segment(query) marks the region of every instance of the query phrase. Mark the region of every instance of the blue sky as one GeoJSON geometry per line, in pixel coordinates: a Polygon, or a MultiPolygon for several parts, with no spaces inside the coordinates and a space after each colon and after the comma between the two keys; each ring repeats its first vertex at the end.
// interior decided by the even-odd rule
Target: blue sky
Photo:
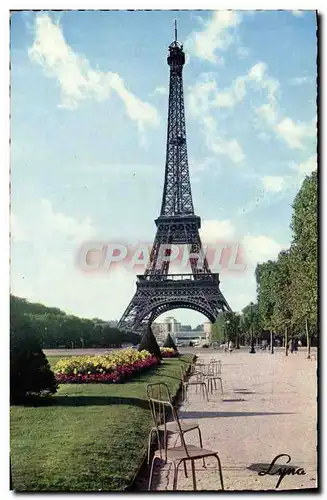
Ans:
{"type": "MultiPolygon", "coordinates": [[[[173,38],[173,20],[178,19],[178,38],[183,43],[188,59],[183,71],[190,173],[195,211],[202,219],[201,235],[204,242],[213,240],[238,241],[246,251],[247,272],[221,275],[221,288],[232,309],[238,311],[255,297],[254,269],[257,262],[276,258],[279,251],[290,244],[291,203],[305,176],[316,168],[316,20],[314,11],[259,11],[107,12],[87,11],[47,12],[13,13],[11,20],[11,162],[12,257],[11,280],[13,293],[83,316],[118,320],[135,291],[135,274],[120,267],[114,272],[87,275],[75,266],[78,245],[88,240],[151,242],[155,235],[154,219],[159,215],[164,178],[169,70],[166,60],[168,46],[173,38]]],[[[196,325],[205,318],[186,309],[169,313],[185,323],[196,325]]]]}

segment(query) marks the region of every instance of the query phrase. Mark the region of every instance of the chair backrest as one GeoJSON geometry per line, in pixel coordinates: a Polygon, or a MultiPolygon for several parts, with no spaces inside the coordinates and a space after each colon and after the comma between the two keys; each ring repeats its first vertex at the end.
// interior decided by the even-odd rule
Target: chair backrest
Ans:
{"type": "Polygon", "coordinates": [[[222,364],[220,360],[216,359],[212,359],[210,362],[213,366],[213,371],[215,376],[220,376],[222,372],[222,364]]]}
{"type": "Polygon", "coordinates": [[[183,364],[180,368],[180,374],[182,383],[183,382],[185,382],[187,378],[187,370],[185,366],[183,364]]]}
{"type": "Polygon", "coordinates": [[[204,364],[201,366],[201,370],[204,376],[214,375],[214,365],[211,363],[206,363],[208,364],[204,364]]]}
{"type": "Polygon", "coordinates": [[[147,396],[149,403],[155,427],[162,424],[166,422],[166,417],[167,409],[164,404],[166,402],[171,404],[171,397],[168,386],[164,383],[153,383],[147,385],[146,392],[147,390],[147,396]],[[153,403],[156,402],[156,404],[153,403]]]}
{"type": "Polygon", "coordinates": [[[159,425],[164,425],[164,430],[166,432],[168,419],[166,414],[171,413],[173,420],[177,425],[178,433],[180,437],[181,443],[187,456],[189,457],[189,453],[188,453],[178,414],[171,401],[167,399],[167,393],[170,399],[169,389],[165,383],[159,383],[157,384],[149,384],[147,388],[148,396],[151,410],[156,427],[159,425]],[[160,399],[160,394],[166,398],[164,399],[160,399]],[[155,394],[159,395],[156,398],[151,396],[155,394]]]}

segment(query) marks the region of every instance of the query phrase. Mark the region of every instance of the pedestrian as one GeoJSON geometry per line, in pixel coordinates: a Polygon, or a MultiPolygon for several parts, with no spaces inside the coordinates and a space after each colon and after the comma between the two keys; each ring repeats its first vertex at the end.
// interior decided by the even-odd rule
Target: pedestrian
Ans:
{"type": "Polygon", "coordinates": [[[298,340],[298,347],[301,348],[302,347],[302,343],[301,340],[298,340]]]}
{"type": "Polygon", "coordinates": [[[234,346],[232,341],[230,341],[228,346],[229,348],[229,352],[232,353],[234,346]]]}
{"type": "Polygon", "coordinates": [[[292,338],[289,342],[289,349],[291,353],[293,353],[294,347],[294,342],[292,338]]]}

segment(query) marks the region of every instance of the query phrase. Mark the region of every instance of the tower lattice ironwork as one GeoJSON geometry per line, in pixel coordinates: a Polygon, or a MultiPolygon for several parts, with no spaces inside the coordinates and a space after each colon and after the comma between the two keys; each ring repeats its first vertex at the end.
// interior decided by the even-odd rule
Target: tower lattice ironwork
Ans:
{"type": "Polygon", "coordinates": [[[185,54],[182,46],[177,40],[177,30],[175,24],[175,40],[171,43],[167,60],[170,72],[167,143],[164,187],[160,215],[155,221],[157,231],[147,267],[143,275],[137,275],[137,291],[119,321],[118,327],[124,330],[130,330],[142,333],[158,316],[167,311],[177,308],[189,308],[202,313],[213,323],[221,311],[231,310],[219,287],[219,274],[212,273],[204,254],[199,233],[201,225],[200,217],[194,214],[188,163],[182,71],[185,63],[185,54]],[[187,245],[191,274],[169,274],[169,259],[173,245],[187,245]]]}

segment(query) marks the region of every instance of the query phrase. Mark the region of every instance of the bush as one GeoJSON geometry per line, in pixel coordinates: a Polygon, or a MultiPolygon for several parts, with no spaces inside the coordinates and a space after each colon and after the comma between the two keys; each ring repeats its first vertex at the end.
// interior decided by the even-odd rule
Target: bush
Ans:
{"type": "Polygon", "coordinates": [[[138,348],[138,351],[146,350],[147,351],[156,357],[160,360],[162,358],[159,346],[154,335],[152,331],[151,326],[148,326],[146,333],[143,336],[140,344],[138,348]]]}
{"type": "Polygon", "coordinates": [[[53,394],[57,391],[57,384],[54,373],[51,371],[49,363],[40,346],[39,342],[34,333],[30,321],[16,310],[11,308],[10,317],[10,403],[15,404],[23,403],[27,399],[53,394]]]}
{"type": "Polygon", "coordinates": [[[167,337],[163,345],[163,347],[175,349],[173,350],[177,351],[177,348],[169,332],[167,336],[167,337]]]}

